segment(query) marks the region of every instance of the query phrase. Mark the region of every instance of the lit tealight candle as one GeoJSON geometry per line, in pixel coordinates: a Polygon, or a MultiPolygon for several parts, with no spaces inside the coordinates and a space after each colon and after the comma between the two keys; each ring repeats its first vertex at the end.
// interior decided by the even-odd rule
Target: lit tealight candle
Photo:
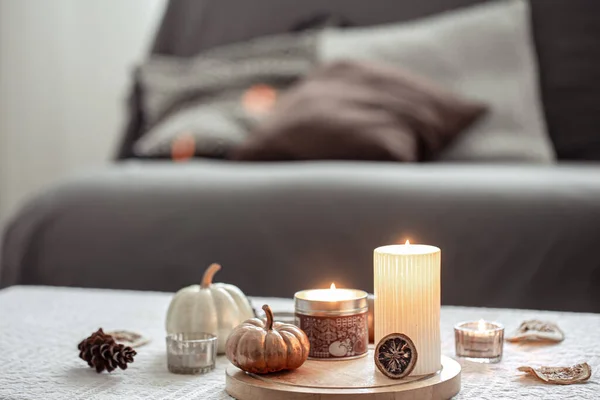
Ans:
{"type": "Polygon", "coordinates": [[[484,363],[493,363],[498,362],[502,359],[504,335],[504,328],[501,324],[494,322],[489,322],[482,319],[478,321],[471,321],[459,323],[455,327],[455,343],[456,355],[467,359],[473,361],[484,363]]]}
{"type": "Polygon", "coordinates": [[[440,292],[441,252],[439,248],[427,245],[411,244],[407,241],[404,245],[391,245],[380,247],[374,250],[374,283],[375,311],[374,315],[375,343],[379,342],[385,336],[392,333],[403,333],[410,337],[414,343],[418,354],[416,366],[410,375],[423,375],[435,373],[441,369],[440,310],[441,303],[440,292]]]}
{"type": "Polygon", "coordinates": [[[295,294],[295,317],[296,325],[302,329],[307,335],[311,345],[308,358],[319,359],[344,359],[360,357],[366,355],[368,346],[367,293],[361,290],[336,288],[333,282],[329,289],[317,289],[300,291],[295,294]]]}

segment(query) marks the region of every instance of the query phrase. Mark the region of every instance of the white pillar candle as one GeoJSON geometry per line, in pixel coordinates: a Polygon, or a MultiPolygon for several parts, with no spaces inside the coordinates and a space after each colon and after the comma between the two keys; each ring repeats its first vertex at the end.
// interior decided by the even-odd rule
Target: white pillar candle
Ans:
{"type": "Polygon", "coordinates": [[[434,373],[441,368],[440,312],[441,300],[440,268],[441,262],[441,251],[437,247],[426,245],[411,244],[407,241],[405,245],[392,245],[380,247],[374,250],[374,285],[375,307],[374,319],[375,333],[375,344],[389,333],[403,333],[410,337],[414,343],[418,354],[416,366],[410,375],[422,375],[434,373]]]}

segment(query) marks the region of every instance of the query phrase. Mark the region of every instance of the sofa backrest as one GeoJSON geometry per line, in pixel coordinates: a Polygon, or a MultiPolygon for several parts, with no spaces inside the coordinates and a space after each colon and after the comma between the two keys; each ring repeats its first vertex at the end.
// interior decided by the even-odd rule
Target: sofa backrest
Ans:
{"type": "MultiPolygon", "coordinates": [[[[531,0],[533,31],[540,67],[541,93],[549,132],[556,149],[559,159],[585,159],[600,160],[600,0],[531,0]]],[[[324,16],[342,19],[352,25],[357,26],[406,21],[490,0],[252,0],[170,0],[153,46],[152,52],[185,57],[192,56],[208,48],[249,39],[255,37],[289,31],[306,21],[324,16]]],[[[140,88],[134,87],[131,99],[131,120],[119,153],[119,158],[132,157],[131,145],[141,134],[141,116],[137,104],[140,88]]]]}

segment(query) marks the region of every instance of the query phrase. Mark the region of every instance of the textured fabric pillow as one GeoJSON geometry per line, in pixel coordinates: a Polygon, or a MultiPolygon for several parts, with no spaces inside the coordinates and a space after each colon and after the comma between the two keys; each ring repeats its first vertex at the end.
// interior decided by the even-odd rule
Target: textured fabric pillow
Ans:
{"type": "Polygon", "coordinates": [[[336,159],[398,161],[419,161],[433,158],[457,135],[474,121],[485,109],[482,105],[466,101],[423,79],[401,69],[377,64],[361,62],[337,62],[320,68],[283,95],[271,116],[262,122],[249,139],[232,153],[235,160],[291,160],[336,159]]]}
{"type": "Polygon", "coordinates": [[[550,136],[552,137],[559,159],[600,160],[600,0],[580,0],[558,1],[538,0],[531,2],[536,43],[541,69],[542,92],[550,136]]]}
{"type": "Polygon", "coordinates": [[[412,22],[374,27],[354,28],[344,30],[330,29],[324,32],[320,50],[323,61],[343,59],[364,59],[381,61],[403,67],[427,77],[449,89],[468,98],[479,100],[490,106],[487,115],[450,145],[448,149],[439,157],[443,160],[470,160],[521,161],[546,163],[555,160],[554,150],[546,131],[539,98],[538,79],[530,30],[529,5],[522,0],[507,0],[477,5],[412,22]]]}
{"type": "Polygon", "coordinates": [[[282,35],[252,40],[246,43],[229,45],[205,52],[192,59],[161,56],[154,56],[138,69],[138,77],[142,87],[142,106],[147,131],[134,145],[135,155],[143,157],[171,157],[181,139],[191,145],[191,149],[185,152],[186,156],[224,157],[233,146],[242,142],[251,128],[262,118],[269,113],[280,91],[308,72],[315,63],[316,49],[316,32],[282,35]]]}

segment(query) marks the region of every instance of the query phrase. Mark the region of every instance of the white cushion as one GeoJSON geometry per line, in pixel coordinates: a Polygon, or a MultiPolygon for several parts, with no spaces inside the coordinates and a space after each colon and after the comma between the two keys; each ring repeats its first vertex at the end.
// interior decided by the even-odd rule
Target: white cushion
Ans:
{"type": "Polygon", "coordinates": [[[321,59],[325,62],[341,59],[366,59],[404,67],[429,78],[466,97],[486,103],[490,108],[488,114],[457,138],[441,156],[441,160],[474,161],[521,161],[547,163],[555,160],[555,153],[545,126],[539,93],[537,68],[530,28],[529,4],[521,0],[504,0],[469,7],[406,23],[346,29],[328,29],[323,34],[319,51],[321,59]]]}

